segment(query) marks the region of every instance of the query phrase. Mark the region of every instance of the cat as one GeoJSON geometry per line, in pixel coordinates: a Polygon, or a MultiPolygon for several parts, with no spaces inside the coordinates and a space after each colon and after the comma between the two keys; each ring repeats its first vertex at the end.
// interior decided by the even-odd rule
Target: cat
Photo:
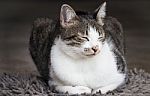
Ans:
{"type": "Polygon", "coordinates": [[[82,93],[91,94],[95,94],[100,91],[102,94],[106,94],[106,93],[115,89],[124,84],[127,77],[127,67],[125,58],[124,37],[122,27],[120,23],[114,18],[106,16],[106,2],[105,2],[93,12],[89,12],[79,11],[77,12],[73,10],[73,8],[66,4],[62,5],[60,13],[60,20],[54,20],[47,18],[38,19],[34,22],[30,39],[30,44],[29,49],[34,62],[35,63],[40,74],[48,83],[50,87],[53,86],[56,91],[65,93],[67,92],[72,95],[75,94],[84,94],[82,93]]]}

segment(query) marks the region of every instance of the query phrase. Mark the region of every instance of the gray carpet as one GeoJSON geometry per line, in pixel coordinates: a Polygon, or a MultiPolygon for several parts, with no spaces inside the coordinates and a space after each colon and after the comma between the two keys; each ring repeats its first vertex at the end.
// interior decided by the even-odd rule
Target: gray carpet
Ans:
{"type": "MultiPolygon", "coordinates": [[[[8,74],[4,73],[0,75],[0,96],[51,96],[55,95],[56,96],[69,96],[66,94],[57,93],[53,93],[49,90],[51,89],[47,87],[45,83],[34,75],[28,74],[29,75],[13,74],[8,74]]],[[[112,92],[107,93],[109,94],[104,95],[100,95],[100,93],[99,93],[94,96],[150,96],[150,74],[143,71],[144,70],[139,70],[133,69],[135,70],[130,70],[128,74],[129,76],[129,78],[128,83],[120,88],[117,89],[112,92]]],[[[87,95],[90,96],[92,95],[87,95]]]]}

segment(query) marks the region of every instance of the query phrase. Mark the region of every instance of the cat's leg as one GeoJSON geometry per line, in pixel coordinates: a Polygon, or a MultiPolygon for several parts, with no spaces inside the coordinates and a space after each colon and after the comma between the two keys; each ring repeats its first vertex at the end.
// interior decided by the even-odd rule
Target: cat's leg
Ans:
{"type": "Polygon", "coordinates": [[[68,92],[68,94],[72,95],[75,94],[81,94],[86,93],[87,94],[91,94],[91,89],[87,87],[81,86],[56,86],[55,89],[56,91],[65,93],[68,92]]]}
{"type": "Polygon", "coordinates": [[[92,94],[96,94],[97,92],[101,92],[101,94],[105,94],[109,91],[111,91],[115,89],[119,86],[117,82],[116,84],[111,84],[97,89],[94,89],[92,92],[92,94]]]}

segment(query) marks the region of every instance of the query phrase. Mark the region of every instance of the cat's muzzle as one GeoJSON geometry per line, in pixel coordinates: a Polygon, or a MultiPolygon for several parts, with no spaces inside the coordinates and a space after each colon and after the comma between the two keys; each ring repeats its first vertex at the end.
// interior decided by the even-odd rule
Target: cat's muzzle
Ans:
{"type": "Polygon", "coordinates": [[[95,46],[91,48],[84,48],[84,52],[87,53],[86,56],[92,56],[97,55],[100,51],[99,47],[97,46],[95,46]]]}

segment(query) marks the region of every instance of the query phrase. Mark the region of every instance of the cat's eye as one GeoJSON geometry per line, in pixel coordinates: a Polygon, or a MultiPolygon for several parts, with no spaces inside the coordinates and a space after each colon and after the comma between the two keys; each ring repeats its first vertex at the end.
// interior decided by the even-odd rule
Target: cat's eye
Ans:
{"type": "Polygon", "coordinates": [[[98,39],[103,39],[103,37],[99,37],[98,39]]]}
{"type": "Polygon", "coordinates": [[[74,36],[73,34],[72,36],[64,38],[64,40],[68,40],[76,38],[75,34],[74,36]]]}
{"type": "Polygon", "coordinates": [[[88,41],[89,41],[88,37],[81,37],[84,39],[88,41]]]}
{"type": "Polygon", "coordinates": [[[98,40],[102,41],[104,39],[101,35],[98,39],[98,40]]]}

